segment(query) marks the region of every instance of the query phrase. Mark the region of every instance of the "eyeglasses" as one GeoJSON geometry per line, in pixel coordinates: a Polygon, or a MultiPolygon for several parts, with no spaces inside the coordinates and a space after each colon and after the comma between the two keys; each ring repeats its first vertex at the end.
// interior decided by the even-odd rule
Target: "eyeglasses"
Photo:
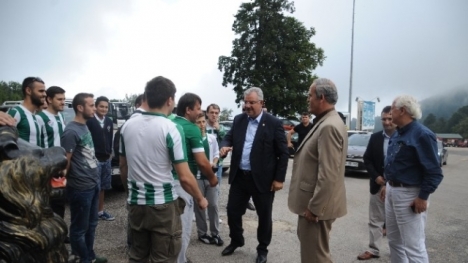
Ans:
{"type": "Polygon", "coordinates": [[[244,101],[244,104],[247,105],[253,105],[260,102],[260,100],[258,101],[244,101]]]}

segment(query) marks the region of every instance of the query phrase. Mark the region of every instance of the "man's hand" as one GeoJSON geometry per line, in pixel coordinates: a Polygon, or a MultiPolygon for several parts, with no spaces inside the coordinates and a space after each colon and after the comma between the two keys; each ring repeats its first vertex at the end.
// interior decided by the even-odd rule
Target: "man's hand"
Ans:
{"type": "Polygon", "coordinates": [[[211,187],[216,187],[218,184],[218,178],[215,176],[214,178],[208,179],[211,187]]]}
{"type": "Polygon", "coordinates": [[[275,192],[281,190],[283,187],[283,182],[273,181],[271,188],[272,189],[270,190],[275,192]]]}
{"type": "Polygon", "coordinates": [[[212,127],[217,130],[219,131],[219,122],[217,121],[215,121],[212,127]]]}
{"type": "Polygon", "coordinates": [[[293,144],[290,142],[288,142],[288,147],[290,148],[294,148],[293,144]]]}
{"type": "Polygon", "coordinates": [[[206,198],[204,197],[200,198],[202,199],[197,200],[197,203],[199,207],[201,210],[205,210],[207,208],[208,204],[208,202],[206,198]]]}
{"type": "Polygon", "coordinates": [[[16,120],[8,114],[4,112],[0,111],[0,125],[16,126],[16,120]]]}
{"type": "Polygon", "coordinates": [[[226,157],[228,153],[232,150],[232,147],[222,147],[220,150],[220,157],[224,158],[225,157],[226,157]]]}
{"type": "Polygon", "coordinates": [[[419,214],[420,213],[425,212],[427,209],[427,200],[420,199],[419,197],[412,202],[410,206],[414,206],[414,212],[419,214]]]}
{"type": "Polygon", "coordinates": [[[380,185],[384,186],[385,184],[385,178],[384,180],[383,176],[379,175],[375,180],[375,182],[379,185],[380,185]]]}
{"type": "Polygon", "coordinates": [[[318,216],[316,216],[308,209],[306,209],[302,215],[303,216],[305,217],[307,221],[312,222],[318,223],[319,219],[318,220],[318,216]]]}
{"type": "Polygon", "coordinates": [[[380,195],[380,199],[381,201],[385,201],[386,193],[386,186],[384,186],[381,188],[380,195]]]}

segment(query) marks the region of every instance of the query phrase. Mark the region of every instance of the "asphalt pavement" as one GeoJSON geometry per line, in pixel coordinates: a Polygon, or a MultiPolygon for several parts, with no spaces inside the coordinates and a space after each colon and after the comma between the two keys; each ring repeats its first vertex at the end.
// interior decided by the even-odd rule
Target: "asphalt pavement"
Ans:
{"type": "MultiPolygon", "coordinates": [[[[468,192],[466,188],[468,184],[468,148],[448,148],[449,154],[447,165],[443,167],[444,179],[435,194],[431,195],[426,232],[426,244],[431,262],[455,263],[468,262],[468,211],[466,203],[468,199],[468,192]]],[[[347,174],[345,178],[347,194],[348,215],[336,220],[332,228],[330,244],[333,261],[337,263],[359,262],[356,257],[368,247],[368,225],[369,180],[366,174],[347,174]]],[[[292,159],[290,159],[286,181],[283,190],[276,193],[273,212],[273,238],[269,247],[268,262],[273,263],[300,262],[299,242],[296,234],[297,216],[289,212],[287,205],[287,198],[292,166],[292,159]]],[[[95,249],[98,255],[106,256],[111,263],[127,262],[126,255],[126,234],[127,214],[125,206],[125,193],[116,191],[108,191],[106,195],[106,209],[116,217],[115,221],[100,221],[97,230],[95,244],[95,249]]],[[[246,243],[244,247],[237,249],[233,255],[224,257],[220,254],[225,246],[206,245],[197,240],[196,227],[193,222],[192,238],[188,251],[188,258],[194,263],[249,262],[255,262],[257,241],[256,236],[257,218],[255,212],[248,210],[244,217],[244,234],[246,243]]],[[[220,215],[223,222],[221,226],[221,235],[226,245],[230,242],[226,214],[226,208],[228,188],[226,173],[222,182],[222,188],[220,198],[220,215]]],[[[389,262],[389,251],[386,237],[382,244],[381,258],[369,260],[366,262],[389,262]]],[[[67,223],[69,222],[67,210],[67,223]]]]}

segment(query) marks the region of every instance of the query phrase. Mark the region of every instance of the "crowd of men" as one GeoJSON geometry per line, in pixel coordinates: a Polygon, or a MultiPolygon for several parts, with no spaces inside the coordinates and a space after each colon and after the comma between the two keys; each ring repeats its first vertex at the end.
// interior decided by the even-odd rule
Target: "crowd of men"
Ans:
{"type": "MultiPolygon", "coordinates": [[[[301,263],[332,262],[329,244],[330,232],[334,221],[347,213],[344,177],[348,138],[346,127],[335,108],[338,98],[336,86],[330,79],[318,78],[310,86],[307,100],[309,111],[302,114],[302,122],[286,136],[281,121],[264,110],[264,95],[260,88],[252,87],[244,91],[244,112],[234,117],[232,128],[226,133],[218,123],[219,105],[211,104],[207,107],[208,123],[202,111],[202,100],[197,94],[185,93],[177,102],[176,114],[172,114],[176,103],[176,88],[172,80],[159,76],[148,82],[140,99],[138,108],[118,132],[119,156],[121,175],[127,193],[129,262],[189,262],[186,253],[190,240],[192,221],[195,213],[198,238],[203,243],[223,246],[224,242],[219,235],[218,197],[222,158],[231,152],[227,213],[230,242],[222,252],[222,256],[229,256],[245,244],[242,220],[251,198],[255,205],[258,218],[256,263],[267,263],[268,247],[272,238],[272,212],[275,193],[283,188],[288,163],[291,134],[298,132],[300,141],[295,154],[288,199],[288,205],[291,212],[298,215],[297,232],[300,243],[301,263]],[[311,124],[309,114],[316,115],[311,124]],[[208,213],[209,225],[205,222],[208,213]]],[[[373,134],[364,157],[370,176],[369,232],[370,236],[369,249],[358,256],[359,261],[378,257],[385,224],[391,254],[391,262],[429,262],[425,245],[425,226],[429,197],[444,178],[438,162],[436,136],[417,121],[421,116],[419,105],[413,97],[404,95],[396,98],[381,114],[384,130],[373,134]]],[[[99,218],[106,221],[115,218],[104,210],[104,190],[110,189],[110,160],[112,153],[113,124],[106,116],[109,105],[109,99],[79,92],[73,99],[72,105],[76,115],[72,122],[65,124],[60,112],[64,108],[65,90],[54,85],[46,90],[44,82],[40,78],[28,77],[23,82],[24,103],[11,109],[8,115],[0,114],[0,124],[16,126],[21,139],[40,147],[64,147],[69,163],[61,181],[66,187],[71,216],[70,227],[71,252],[83,262],[108,262],[105,258],[96,256],[93,248],[95,231],[99,218]],[[48,109],[42,109],[46,100],[48,109]]],[[[51,200],[51,206],[58,215],[64,216],[64,200],[51,200]]]]}

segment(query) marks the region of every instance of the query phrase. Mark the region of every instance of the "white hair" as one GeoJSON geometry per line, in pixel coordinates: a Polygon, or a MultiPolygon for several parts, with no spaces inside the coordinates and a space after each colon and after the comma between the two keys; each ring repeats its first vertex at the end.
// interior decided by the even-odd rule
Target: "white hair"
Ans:
{"type": "Polygon", "coordinates": [[[335,85],[331,80],[324,78],[317,78],[312,84],[312,86],[315,86],[316,90],[315,89],[316,97],[321,99],[322,95],[323,95],[325,99],[329,104],[334,105],[337,103],[338,97],[337,90],[335,85]]]}
{"type": "Polygon", "coordinates": [[[252,87],[250,88],[245,91],[244,92],[244,97],[245,97],[252,93],[253,92],[255,92],[257,95],[259,100],[263,100],[263,92],[260,88],[256,87],[252,87]]]}
{"type": "Polygon", "coordinates": [[[402,95],[395,98],[394,102],[394,106],[397,108],[404,108],[413,119],[420,119],[422,115],[422,113],[419,102],[412,96],[408,95],[402,95]]]}

